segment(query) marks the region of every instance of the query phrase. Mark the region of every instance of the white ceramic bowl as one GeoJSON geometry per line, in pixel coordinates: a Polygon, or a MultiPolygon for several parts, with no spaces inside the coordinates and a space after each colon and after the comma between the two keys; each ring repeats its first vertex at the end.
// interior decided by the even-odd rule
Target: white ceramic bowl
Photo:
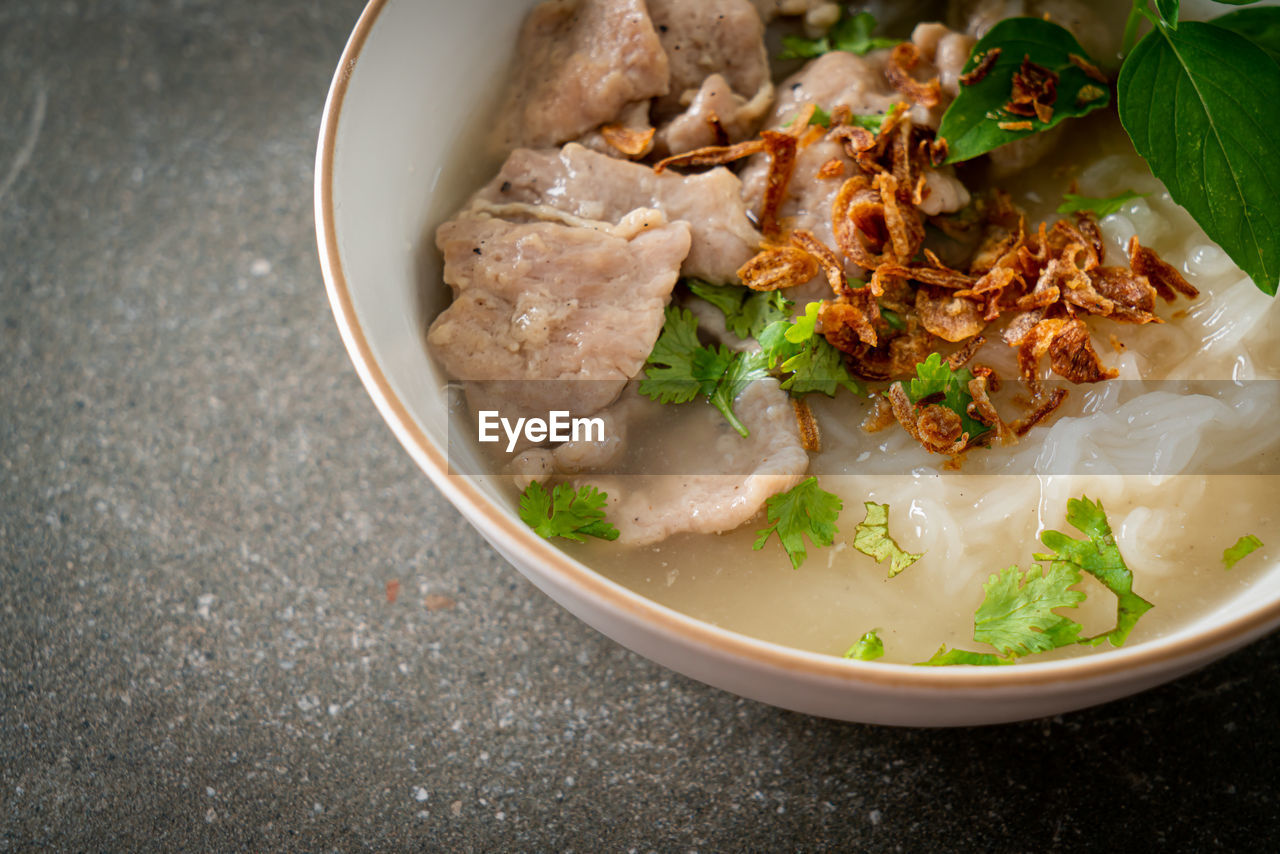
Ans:
{"type": "Polygon", "coordinates": [[[1257,638],[1280,625],[1280,572],[1271,571],[1244,596],[1173,635],[1133,647],[1069,660],[994,668],[929,668],[853,661],[786,648],[715,627],[654,603],[601,576],[532,533],[516,516],[512,499],[489,483],[449,474],[443,376],[426,354],[421,318],[441,309],[448,299],[439,268],[432,231],[488,174],[467,171],[464,134],[484,117],[505,74],[507,53],[528,3],[509,0],[372,0],[362,15],[341,58],[324,111],[316,168],[315,207],[320,256],[330,301],[346,347],[374,403],[407,451],[436,485],[497,550],[539,588],[591,626],[641,655],[710,685],[782,707],[831,718],[898,725],[936,726],[993,723],[1050,715],[1107,701],[1175,678],[1257,638]]]}

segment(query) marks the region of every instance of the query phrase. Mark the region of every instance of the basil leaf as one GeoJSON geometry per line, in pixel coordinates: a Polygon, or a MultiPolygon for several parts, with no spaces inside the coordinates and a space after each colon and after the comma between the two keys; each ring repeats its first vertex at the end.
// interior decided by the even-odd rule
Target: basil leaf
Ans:
{"type": "Polygon", "coordinates": [[[1242,9],[1214,19],[1210,23],[1237,33],[1248,39],[1267,52],[1276,60],[1280,62],[1280,8],[1268,7],[1262,8],[1242,9]]]}
{"type": "Polygon", "coordinates": [[[1176,31],[1155,29],[1141,40],[1121,69],[1118,104],[1121,120],[1136,149],[1170,193],[1265,293],[1275,295],[1280,275],[1280,175],[1269,160],[1280,148],[1280,68],[1267,52],[1239,33],[1211,24],[1185,21],[1176,31]]]}
{"type": "Polygon", "coordinates": [[[1022,17],[1006,19],[998,23],[977,43],[965,67],[965,73],[972,71],[989,49],[1000,48],[999,56],[983,78],[972,85],[962,85],[958,96],[944,114],[937,136],[947,139],[949,149],[948,164],[969,160],[1005,144],[1053,127],[1066,118],[1082,116],[1109,103],[1110,91],[1069,60],[1074,55],[1096,65],[1072,34],[1062,27],[1039,18],[1022,17]],[[1013,115],[1003,109],[1012,97],[1013,77],[1025,58],[1059,75],[1051,120],[1043,123],[1038,118],[1013,115]],[[1000,124],[1030,122],[1031,129],[1011,130],[1000,124]]]}
{"type": "Polygon", "coordinates": [[[1160,18],[1172,29],[1177,29],[1180,7],[1180,0],[1155,0],[1155,5],[1160,18]]]}

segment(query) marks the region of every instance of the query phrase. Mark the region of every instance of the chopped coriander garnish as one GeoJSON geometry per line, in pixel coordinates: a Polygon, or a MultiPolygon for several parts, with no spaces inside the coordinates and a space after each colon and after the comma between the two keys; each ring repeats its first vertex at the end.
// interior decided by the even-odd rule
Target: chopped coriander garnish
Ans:
{"type": "Polygon", "coordinates": [[[722,346],[717,351],[719,359],[729,358],[723,373],[709,397],[709,402],[716,407],[735,430],[744,437],[749,435],[748,429],[738,418],[733,409],[734,400],[753,382],[769,376],[762,353],[754,352],[735,352],[730,355],[731,351],[722,346]]]}
{"type": "Polygon", "coordinates": [[[984,586],[986,596],[975,613],[973,640],[994,646],[998,654],[980,653],[956,649],[948,650],[944,644],[933,657],[921,664],[933,666],[956,664],[991,665],[1012,663],[1018,657],[1052,649],[1078,642],[1081,626],[1052,609],[1063,607],[1075,607],[1086,598],[1084,593],[1070,588],[1081,581],[1080,571],[1069,563],[1054,562],[1046,575],[1038,565],[1025,572],[1014,566],[991,576],[984,586]]]}
{"type": "Polygon", "coordinates": [[[906,327],[905,321],[899,314],[890,309],[881,307],[880,312],[883,319],[894,329],[898,331],[903,331],[906,327]]]}
{"type": "Polygon", "coordinates": [[[842,508],[842,501],[838,496],[824,491],[820,488],[816,477],[811,476],[788,491],[770,497],[767,501],[767,518],[771,525],[759,531],[754,549],[761,550],[771,535],[776,532],[794,568],[798,569],[807,557],[804,541],[806,535],[816,546],[830,546],[837,532],[836,521],[842,508]]]}
{"type": "Polygon", "coordinates": [[[684,283],[694,295],[712,304],[724,314],[728,330],[742,339],[757,338],[770,323],[790,317],[793,304],[783,296],[782,291],[759,292],[743,286],[731,285],[715,285],[696,279],[688,279],[684,283]]]}
{"type": "Polygon", "coordinates": [[[858,642],[848,649],[842,656],[847,659],[869,661],[881,658],[885,653],[883,641],[879,636],[875,628],[862,635],[858,642]]]}
{"type": "Polygon", "coordinates": [[[1026,655],[1076,643],[1082,626],[1052,610],[1062,607],[1076,608],[1086,597],[1084,593],[1070,588],[1081,581],[1080,571],[1069,563],[1054,562],[1046,574],[1038,565],[1024,572],[1014,566],[990,577],[984,588],[987,595],[975,614],[974,640],[994,646],[1003,657],[1026,655]]]}
{"type": "Polygon", "coordinates": [[[734,429],[745,438],[750,432],[733,411],[733,402],[737,395],[753,381],[768,376],[763,355],[757,353],[734,352],[723,346],[703,347],[697,339],[697,320],[688,310],[668,305],[664,327],[645,366],[645,378],[639,385],[639,392],[663,404],[685,403],[703,395],[719,410],[734,429]]]}
{"type": "MultiPolygon", "coordinates": [[[[808,122],[808,126],[818,126],[829,129],[831,121],[831,115],[819,106],[815,105],[814,110],[808,122]]],[[[790,119],[782,128],[790,128],[800,116],[798,114],[790,119]]]]}
{"type": "Polygon", "coordinates": [[[889,505],[864,502],[866,515],[864,521],[856,525],[854,540],[852,544],[855,549],[873,558],[877,563],[882,562],[888,557],[891,561],[888,577],[892,578],[923,557],[923,553],[914,554],[901,549],[888,533],[888,519],[889,505]]]}
{"type": "Polygon", "coordinates": [[[957,414],[960,418],[963,430],[969,435],[969,445],[973,444],[974,440],[992,428],[968,415],[968,405],[974,400],[968,390],[968,383],[974,379],[972,372],[965,368],[953,370],[936,351],[916,366],[917,377],[912,379],[906,389],[909,398],[913,404],[925,398],[943,394],[943,399],[939,403],[957,414]]]}
{"type": "Polygon", "coordinates": [[[796,397],[816,391],[833,397],[840,386],[856,394],[861,394],[861,388],[848,372],[842,354],[821,335],[815,334],[819,303],[809,303],[805,313],[793,322],[783,320],[775,321],[765,328],[757,338],[766,358],[768,368],[789,375],[782,382],[782,387],[796,397]]]}
{"type": "Polygon", "coordinates": [[[1108,640],[1115,646],[1122,645],[1140,616],[1153,606],[1132,592],[1132,575],[1122,559],[1101,504],[1084,497],[1068,500],[1067,521],[1090,538],[1086,541],[1074,539],[1056,531],[1044,531],[1040,540],[1055,553],[1034,555],[1034,559],[1050,561],[1047,571],[1038,565],[1024,572],[1014,566],[990,577],[984,588],[986,596],[974,615],[974,640],[994,646],[997,654],[948,649],[944,644],[935,655],[920,665],[996,665],[1013,663],[1019,657],[1078,643],[1092,645],[1108,640]],[[1083,571],[1093,575],[1118,597],[1117,627],[1110,632],[1091,638],[1080,638],[1081,626],[1054,609],[1078,607],[1087,595],[1072,588],[1081,581],[1083,571]]]}
{"type": "Polygon", "coordinates": [[[547,539],[556,536],[580,542],[589,536],[612,541],[618,539],[619,531],[606,520],[604,508],[608,494],[599,491],[596,487],[587,485],[576,490],[568,483],[557,483],[549,494],[540,482],[532,481],[521,494],[519,505],[519,517],[538,534],[547,539]]]}
{"type": "Polygon", "coordinates": [[[1067,214],[1081,212],[1090,212],[1101,218],[1118,212],[1127,202],[1144,197],[1149,194],[1134,192],[1129,190],[1110,197],[1089,197],[1068,193],[1064,193],[1062,202],[1057,209],[1058,214],[1067,214]]]}
{"type": "Polygon", "coordinates": [[[842,11],[841,16],[824,37],[810,39],[794,36],[783,37],[783,49],[777,58],[781,60],[809,58],[816,57],[832,51],[842,51],[863,55],[870,51],[895,45],[899,40],[871,36],[876,24],[876,18],[869,12],[862,12],[851,16],[847,8],[842,11]]]}
{"type": "Polygon", "coordinates": [[[852,123],[856,126],[861,127],[875,134],[879,134],[885,118],[885,114],[857,114],[852,117],[852,123]]]}
{"type": "Polygon", "coordinates": [[[981,653],[958,649],[948,649],[944,643],[935,654],[928,660],[916,663],[920,666],[933,666],[968,665],[988,666],[1014,664],[1016,660],[1015,656],[1003,657],[989,653],[981,653]]]}
{"type": "Polygon", "coordinates": [[[1087,536],[1088,540],[1078,540],[1056,531],[1044,531],[1040,539],[1053,553],[1034,555],[1035,559],[1070,563],[1092,575],[1117,596],[1117,625],[1111,632],[1079,641],[1093,646],[1108,640],[1112,646],[1121,646],[1140,617],[1154,606],[1132,591],[1133,575],[1123,560],[1101,503],[1091,501],[1086,496],[1079,499],[1069,499],[1067,507],[1067,522],[1087,536]]]}
{"type": "Polygon", "coordinates": [[[1250,534],[1240,537],[1234,545],[1224,550],[1222,559],[1226,569],[1230,570],[1239,561],[1264,545],[1258,537],[1250,534]]]}

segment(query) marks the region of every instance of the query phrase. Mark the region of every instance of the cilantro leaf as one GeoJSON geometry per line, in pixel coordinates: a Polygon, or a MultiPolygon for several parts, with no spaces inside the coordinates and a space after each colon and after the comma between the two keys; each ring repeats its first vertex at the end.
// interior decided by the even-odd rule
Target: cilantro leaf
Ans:
{"type": "Polygon", "coordinates": [[[902,331],[906,329],[906,324],[902,317],[896,312],[890,309],[881,307],[880,312],[883,319],[894,329],[898,331],[902,331]]]}
{"type": "Polygon", "coordinates": [[[992,428],[968,415],[968,405],[974,400],[968,390],[968,383],[974,379],[972,372],[965,368],[954,370],[936,352],[916,365],[916,378],[911,379],[906,391],[913,405],[924,398],[942,394],[943,398],[939,403],[957,414],[960,418],[964,432],[968,433],[970,446],[980,436],[988,432],[992,428]]]}
{"type": "Polygon", "coordinates": [[[815,333],[819,303],[809,303],[805,313],[793,322],[778,320],[770,324],[756,337],[765,356],[768,369],[788,375],[780,385],[796,397],[817,391],[833,397],[841,386],[856,394],[861,394],[861,387],[849,374],[842,355],[822,336],[815,333]]]}
{"type": "Polygon", "coordinates": [[[857,114],[852,117],[853,125],[863,128],[875,134],[879,134],[885,118],[885,114],[857,114]]]}
{"type": "MultiPolygon", "coordinates": [[[[710,403],[717,408],[736,431],[744,437],[748,435],[747,427],[738,419],[733,409],[733,403],[737,396],[753,382],[769,376],[763,354],[756,352],[741,352],[732,354],[720,380],[709,396],[710,403]]],[[[731,353],[722,346],[719,351],[722,357],[731,353]]]]}
{"type": "Polygon", "coordinates": [[[892,578],[923,557],[923,553],[916,554],[907,552],[899,547],[888,533],[888,519],[889,505],[864,502],[865,520],[856,526],[853,547],[857,550],[871,557],[878,563],[890,557],[891,561],[888,577],[892,578]]]}
{"type": "Polygon", "coordinates": [[[1064,193],[1062,202],[1057,209],[1058,214],[1067,214],[1079,212],[1090,212],[1101,218],[1118,212],[1127,202],[1150,195],[1146,193],[1138,193],[1128,190],[1113,196],[1107,197],[1089,197],[1068,193],[1064,193]]]}
{"type": "Polygon", "coordinates": [[[917,666],[977,665],[982,666],[1007,665],[1015,663],[1016,656],[1003,657],[989,653],[980,653],[958,649],[948,649],[944,643],[931,658],[922,662],[918,662],[917,666]]]}
{"type": "Polygon", "coordinates": [[[1054,562],[1046,574],[1037,565],[1023,573],[1016,565],[991,576],[984,586],[987,595],[975,614],[974,640],[992,645],[1004,656],[1020,656],[1044,651],[1077,642],[1081,626],[1051,609],[1061,607],[1075,607],[1086,598],[1084,593],[1069,587],[1082,581],[1080,571],[1073,564],[1054,562]]]}
{"type": "Polygon", "coordinates": [[[1089,540],[1079,540],[1050,529],[1042,533],[1041,541],[1052,553],[1034,555],[1035,559],[1071,564],[1095,577],[1117,596],[1117,625],[1109,632],[1079,642],[1096,646],[1105,640],[1118,647],[1122,645],[1140,617],[1154,606],[1132,591],[1133,577],[1116,544],[1101,502],[1094,502],[1084,496],[1080,499],[1069,499],[1067,507],[1067,522],[1087,536],[1089,540]]]}
{"type": "Polygon", "coordinates": [[[1078,643],[1081,625],[1055,612],[1054,608],[1075,607],[1087,597],[1084,593],[1070,588],[1081,581],[1080,570],[1071,563],[1055,562],[1047,573],[1036,565],[1025,572],[1014,566],[991,576],[984,585],[985,597],[974,616],[974,640],[995,647],[997,654],[947,648],[944,644],[933,657],[919,664],[933,666],[963,664],[988,666],[1012,663],[1019,657],[1078,643]]]}
{"type": "Polygon", "coordinates": [[[1264,545],[1256,535],[1246,535],[1239,538],[1234,545],[1224,550],[1223,555],[1223,562],[1228,571],[1239,561],[1264,545]]]}
{"type": "Polygon", "coordinates": [[[547,539],[556,536],[580,542],[590,536],[612,541],[619,537],[617,529],[605,519],[606,494],[589,485],[575,489],[567,483],[556,484],[550,495],[540,482],[533,481],[524,489],[519,501],[519,517],[538,534],[547,539]]]}
{"type": "Polygon", "coordinates": [[[784,331],[784,336],[788,342],[795,344],[801,344],[813,338],[816,334],[816,328],[821,302],[812,302],[806,305],[804,314],[794,319],[791,328],[784,331]]]}
{"type": "Polygon", "coordinates": [[[769,526],[757,532],[758,536],[753,547],[756,551],[762,549],[771,535],[776,532],[794,568],[798,569],[807,556],[803,538],[807,535],[815,545],[823,547],[830,546],[837,532],[836,521],[843,506],[840,497],[821,490],[816,477],[811,476],[788,491],[770,497],[766,504],[769,526]]]}
{"type": "Polygon", "coordinates": [[[964,69],[965,73],[973,71],[989,51],[998,48],[1000,52],[985,75],[971,85],[961,85],[959,94],[944,115],[936,135],[948,141],[948,164],[969,160],[1010,142],[1057,126],[1066,118],[1082,116],[1109,103],[1111,92],[1071,60],[1072,54],[1094,65],[1085,50],[1071,33],[1059,25],[1035,17],[1016,17],[999,21],[975,46],[964,69]],[[1037,116],[1012,115],[1005,108],[1012,96],[1014,76],[1025,59],[1058,75],[1051,119],[1045,123],[1037,116]]]}
{"type": "MultiPolygon", "coordinates": [[[[831,115],[825,110],[820,107],[815,105],[814,110],[807,124],[809,126],[819,126],[825,128],[830,128],[831,115]]],[[[787,123],[782,126],[784,129],[792,127],[800,114],[795,114],[787,123]]]]}
{"type": "Polygon", "coordinates": [[[883,657],[885,653],[884,645],[875,628],[862,635],[858,642],[848,649],[842,656],[847,659],[870,661],[883,657]]]}
{"type": "Polygon", "coordinates": [[[702,348],[697,338],[697,319],[687,310],[668,305],[664,325],[645,367],[646,379],[641,381],[639,388],[641,393],[663,404],[677,404],[691,401],[701,393],[702,380],[695,375],[694,356],[702,348]]]}
{"type": "Polygon", "coordinates": [[[841,16],[824,37],[809,39],[793,36],[782,37],[783,49],[777,58],[781,60],[790,59],[813,58],[832,51],[842,51],[863,55],[871,51],[897,44],[899,40],[870,36],[876,26],[876,18],[870,13],[865,11],[851,16],[847,7],[842,10],[841,16]]]}
{"type": "Polygon", "coordinates": [[[755,338],[772,322],[789,318],[792,304],[783,296],[781,291],[758,292],[746,287],[733,285],[715,285],[696,279],[689,279],[684,283],[694,295],[714,305],[725,315],[727,328],[741,339],[755,338]]]}
{"type": "Polygon", "coordinates": [[[751,382],[769,375],[761,354],[735,352],[722,345],[714,348],[701,346],[697,337],[697,319],[688,310],[668,305],[664,327],[645,366],[645,378],[639,384],[639,392],[660,403],[671,404],[687,403],[701,396],[708,398],[740,435],[747,437],[750,432],[733,411],[733,401],[751,382]]]}
{"type": "MultiPolygon", "coordinates": [[[[1175,29],[1157,26],[1139,42],[1121,67],[1117,100],[1121,121],[1135,147],[1178,204],[1185,208],[1213,241],[1219,244],[1264,293],[1275,295],[1280,278],[1280,178],[1269,154],[1280,149],[1280,67],[1273,55],[1274,35],[1263,46],[1253,35],[1211,23],[1184,21],[1175,29]]],[[[1280,10],[1250,10],[1260,22],[1280,15],[1280,10]]]]}

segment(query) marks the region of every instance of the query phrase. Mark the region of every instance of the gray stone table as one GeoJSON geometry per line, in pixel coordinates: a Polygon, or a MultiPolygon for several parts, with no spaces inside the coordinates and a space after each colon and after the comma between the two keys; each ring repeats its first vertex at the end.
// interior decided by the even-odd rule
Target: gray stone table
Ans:
{"type": "Polygon", "coordinates": [[[429,850],[452,851],[999,850],[1277,849],[1280,638],[1273,637],[1176,684],[1095,710],[1021,725],[954,731],[909,731],[827,722],[744,701],[669,673],[598,636],[534,590],[485,545],[416,469],[381,422],[346,358],[324,296],[312,234],[311,181],[316,131],[331,70],[361,4],[355,0],[2,0],[0,13],[0,850],[429,850]]]}

